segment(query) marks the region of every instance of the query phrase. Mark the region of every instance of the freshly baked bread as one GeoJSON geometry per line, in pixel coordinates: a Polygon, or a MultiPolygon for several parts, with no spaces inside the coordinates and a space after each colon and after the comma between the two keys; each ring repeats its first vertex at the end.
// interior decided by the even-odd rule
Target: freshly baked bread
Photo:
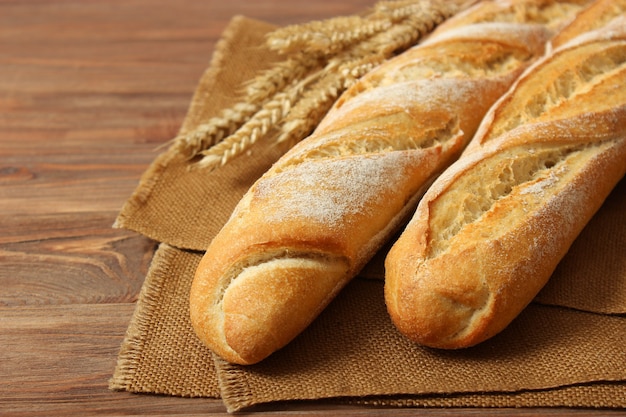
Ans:
{"type": "Polygon", "coordinates": [[[309,325],[341,289],[407,219],[425,189],[442,170],[457,158],[475,131],[488,108],[507,90],[526,67],[544,52],[545,43],[553,33],[548,27],[555,22],[565,23],[579,1],[563,2],[540,0],[485,2],[462,14],[464,25],[455,25],[452,18],[449,29],[436,30],[427,41],[376,68],[341,97],[312,135],[293,148],[254,184],[238,205],[228,222],[211,243],[196,272],[190,295],[190,313],[193,326],[200,339],[224,360],[240,364],[256,363],[285,345],[309,325]],[[550,10],[549,17],[536,12],[543,7],[550,10]],[[485,18],[484,7],[490,10],[490,20],[485,18]]]}
{"type": "Polygon", "coordinates": [[[487,114],[476,135],[462,156],[439,177],[421,200],[414,216],[386,258],[385,297],[391,318],[400,331],[415,342],[431,347],[452,349],[472,346],[499,333],[525,308],[544,285],[577,236],[626,172],[626,15],[622,15],[605,27],[572,39],[532,66],[487,114]]]}
{"type": "Polygon", "coordinates": [[[596,0],[588,7],[582,10],[571,22],[558,32],[556,36],[550,41],[552,47],[559,47],[573,38],[583,33],[595,30],[604,26],[614,19],[622,14],[626,11],[626,0],[596,0]]]}

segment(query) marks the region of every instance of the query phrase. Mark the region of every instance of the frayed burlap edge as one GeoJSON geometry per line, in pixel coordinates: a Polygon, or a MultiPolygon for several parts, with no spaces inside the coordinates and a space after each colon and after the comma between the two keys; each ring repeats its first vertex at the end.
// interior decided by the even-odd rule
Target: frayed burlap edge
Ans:
{"type": "MultiPolygon", "coordinates": [[[[158,310],[163,306],[163,297],[171,296],[171,293],[163,294],[163,290],[174,275],[182,273],[177,270],[171,270],[179,264],[174,259],[183,256],[193,256],[193,252],[180,250],[167,244],[161,243],[155,253],[152,264],[140,293],[139,298],[120,349],[115,369],[113,375],[109,381],[109,389],[117,391],[127,391],[137,393],[161,394],[184,397],[220,398],[220,391],[212,359],[209,357],[200,368],[200,376],[201,386],[182,387],[175,381],[168,381],[165,385],[162,378],[155,376],[156,382],[147,377],[142,369],[147,344],[153,341],[154,327],[160,325],[153,320],[161,315],[158,310]]],[[[180,372],[186,372],[182,357],[180,372]]],[[[188,280],[180,279],[178,281],[185,287],[188,280]]],[[[192,346],[190,351],[198,350],[198,346],[192,346]]]]}
{"type": "MultiPolygon", "coordinates": [[[[208,66],[200,78],[201,81],[195,91],[178,134],[183,134],[193,129],[207,118],[206,110],[211,90],[215,84],[224,66],[227,57],[225,52],[241,33],[241,26],[251,23],[269,28],[273,27],[271,24],[247,18],[237,14],[230,21],[217,42],[208,66]]],[[[113,228],[125,228],[145,235],[156,240],[157,236],[151,236],[147,230],[137,228],[132,221],[135,215],[143,206],[147,205],[156,185],[160,182],[162,175],[172,161],[183,157],[172,145],[169,149],[159,155],[142,175],[137,187],[123,206],[113,224],[113,228]]]]}
{"type": "Polygon", "coordinates": [[[134,391],[134,376],[138,369],[142,354],[143,342],[149,326],[151,317],[156,305],[163,282],[150,277],[165,277],[163,270],[169,268],[168,253],[161,250],[164,245],[160,245],[155,254],[145,282],[141,289],[138,300],[119,352],[116,367],[113,375],[109,382],[109,388],[113,390],[123,390],[134,391]]]}

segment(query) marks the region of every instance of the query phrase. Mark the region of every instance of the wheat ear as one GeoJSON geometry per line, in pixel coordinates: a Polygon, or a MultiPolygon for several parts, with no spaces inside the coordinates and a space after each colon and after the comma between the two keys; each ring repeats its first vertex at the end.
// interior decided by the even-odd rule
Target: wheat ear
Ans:
{"type": "Polygon", "coordinates": [[[312,91],[304,94],[302,99],[296,104],[286,118],[281,128],[281,133],[278,137],[277,142],[286,142],[291,146],[310,134],[332,106],[341,93],[350,87],[361,77],[399,50],[406,49],[431,30],[453,12],[453,9],[445,10],[434,9],[415,4],[415,2],[406,1],[406,7],[393,9],[394,18],[401,16],[409,16],[404,22],[387,31],[379,33],[349,50],[332,59],[323,71],[325,74],[321,81],[312,86],[312,91]]]}
{"type": "Polygon", "coordinates": [[[334,63],[328,66],[334,69],[327,68],[325,74],[310,90],[306,91],[289,113],[281,126],[281,134],[276,138],[277,143],[287,143],[289,148],[310,134],[330,109],[340,95],[366,73],[382,62],[381,58],[377,56],[369,56],[356,59],[352,62],[340,64],[334,63]]]}
{"type": "Polygon", "coordinates": [[[268,44],[270,48],[284,54],[300,51],[328,56],[375,34],[388,29],[392,22],[385,20],[371,20],[358,16],[332,18],[325,21],[316,21],[305,24],[288,26],[270,33],[268,37],[268,44]]]}
{"type": "Polygon", "coordinates": [[[312,78],[300,82],[285,91],[280,92],[275,95],[273,99],[264,104],[260,111],[255,114],[234,133],[219,143],[208,149],[201,152],[202,157],[198,164],[198,168],[204,168],[213,169],[223,165],[235,157],[245,152],[261,138],[264,136],[285,117],[301,95],[307,84],[312,81],[312,78]]]}
{"type": "Polygon", "coordinates": [[[259,110],[260,106],[251,102],[240,102],[233,106],[222,111],[220,116],[211,118],[208,122],[199,125],[191,131],[175,138],[175,146],[180,153],[191,159],[203,150],[213,146],[232,134],[248,119],[259,110]]]}
{"type": "Polygon", "coordinates": [[[319,67],[318,59],[302,54],[296,54],[283,62],[279,62],[273,67],[263,72],[246,84],[244,98],[232,106],[221,111],[220,115],[212,118],[186,133],[175,138],[174,145],[178,151],[190,159],[196,156],[202,151],[208,149],[234,133],[257,112],[261,110],[266,103],[272,100],[273,96],[295,80],[299,80],[310,72],[312,68],[319,67]]]}
{"type": "Polygon", "coordinates": [[[380,1],[368,15],[344,17],[279,29],[268,36],[269,47],[291,56],[263,73],[246,86],[246,102],[257,106],[256,112],[241,102],[221,117],[211,121],[188,140],[187,147],[191,154],[202,156],[197,166],[213,168],[223,165],[235,157],[249,150],[251,146],[273,129],[280,127],[278,142],[287,142],[292,145],[308,136],[340,95],[359,78],[374,67],[395,54],[406,50],[437,25],[458,10],[458,5],[435,0],[400,1],[380,1]]]}
{"type": "Polygon", "coordinates": [[[324,65],[318,57],[301,52],[297,52],[288,57],[285,61],[278,62],[272,67],[260,73],[245,85],[245,100],[255,102],[263,102],[271,98],[275,94],[283,90],[293,83],[303,79],[313,71],[318,70],[324,65]]]}

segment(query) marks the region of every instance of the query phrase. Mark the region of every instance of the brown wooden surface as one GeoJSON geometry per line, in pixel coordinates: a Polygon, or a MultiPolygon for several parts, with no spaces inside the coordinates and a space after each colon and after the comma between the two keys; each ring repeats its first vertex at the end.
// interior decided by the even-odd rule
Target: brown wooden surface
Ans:
{"type": "MultiPolygon", "coordinates": [[[[151,415],[166,414],[196,416],[226,412],[220,401],[110,392],[106,386],[155,246],[153,242],[135,234],[110,228],[119,210],[156,154],[155,147],[172,138],[182,121],[198,79],[208,63],[216,41],[232,15],[241,14],[282,25],[356,12],[375,3],[371,0],[261,0],[129,0],[0,0],[0,347],[0,415],[151,415]]],[[[507,415],[596,416],[610,413],[588,410],[381,410],[362,407],[336,407],[330,404],[282,404],[269,411],[285,415],[337,414],[355,416],[379,414],[445,416],[472,415],[507,415]]]]}

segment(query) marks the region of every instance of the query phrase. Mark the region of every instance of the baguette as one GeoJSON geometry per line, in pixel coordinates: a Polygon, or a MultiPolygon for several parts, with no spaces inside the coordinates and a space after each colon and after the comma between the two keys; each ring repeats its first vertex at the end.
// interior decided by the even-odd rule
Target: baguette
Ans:
{"type": "MultiPolygon", "coordinates": [[[[487,114],[476,135],[461,157],[438,178],[420,202],[415,214],[385,260],[385,299],[393,324],[410,339],[428,347],[451,349],[473,346],[499,333],[526,307],[545,284],[577,236],[626,172],[626,15],[622,15],[603,28],[582,35],[566,42],[531,67],[487,114]]],[[[590,27],[594,22],[577,22],[583,27],[590,27]]]]}
{"type": "Polygon", "coordinates": [[[583,33],[593,31],[606,25],[611,21],[623,14],[626,9],[626,0],[596,0],[588,7],[582,10],[572,21],[559,31],[555,37],[550,42],[551,46],[555,48],[560,46],[583,33]]]}
{"type": "Polygon", "coordinates": [[[435,30],[427,41],[379,66],[344,93],[312,134],[289,151],[251,187],[237,206],[228,222],[213,240],[199,264],[190,292],[190,316],[195,332],[210,349],[228,362],[253,365],[287,344],[312,322],[343,287],[353,278],[375,253],[408,219],[424,190],[441,171],[460,155],[487,110],[512,84],[525,68],[543,54],[546,40],[554,34],[546,25],[537,23],[520,10],[537,9],[538,5],[565,5],[562,15],[551,14],[549,21],[565,22],[574,3],[535,0],[485,2],[460,15],[465,23],[456,27],[452,17],[449,30],[435,30]],[[491,14],[491,21],[485,21],[483,7],[500,12],[491,14]]]}

